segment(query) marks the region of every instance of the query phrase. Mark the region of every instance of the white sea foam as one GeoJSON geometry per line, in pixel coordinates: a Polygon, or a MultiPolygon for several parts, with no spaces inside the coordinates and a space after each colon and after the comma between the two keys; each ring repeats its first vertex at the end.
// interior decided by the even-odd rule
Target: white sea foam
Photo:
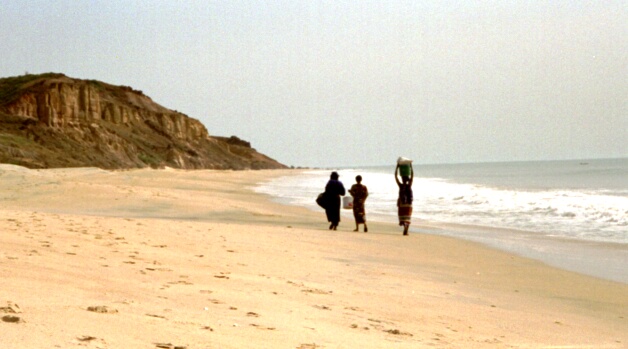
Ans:
{"type": "MultiPolygon", "coordinates": [[[[607,161],[587,161],[587,166],[567,162],[416,166],[417,175],[414,179],[414,205],[413,220],[463,224],[469,229],[459,230],[441,229],[427,232],[472,240],[497,248],[540,260],[558,267],[628,284],[628,271],[625,266],[628,259],[628,159],[607,161]],[[487,226],[507,229],[494,230],[481,228],[487,226]]],[[[367,218],[372,221],[396,222],[397,187],[393,178],[394,167],[339,170],[341,180],[348,189],[358,173],[362,176],[370,194],[366,202],[367,218]]],[[[301,175],[279,178],[261,185],[257,190],[275,197],[285,203],[302,206],[319,211],[313,199],[323,190],[331,171],[307,171],[301,175]]],[[[352,211],[342,210],[346,222],[352,222],[352,211]]]]}
{"type": "MultiPolygon", "coordinates": [[[[469,183],[457,183],[445,178],[418,178],[414,179],[414,218],[437,222],[475,225],[522,230],[553,237],[579,240],[628,244],[628,195],[616,195],[622,191],[615,190],[610,195],[608,190],[603,188],[530,190],[501,188],[469,183]]],[[[370,194],[367,203],[367,214],[372,219],[384,221],[394,221],[396,217],[396,209],[397,187],[393,178],[393,171],[381,168],[362,170],[339,170],[341,178],[347,188],[353,183],[355,175],[361,174],[370,194]]],[[[264,184],[257,188],[258,191],[272,195],[288,203],[318,209],[314,201],[317,194],[322,191],[329,176],[329,171],[307,171],[303,175],[280,178],[264,184]]],[[[344,212],[349,217],[351,212],[344,212]]]]}

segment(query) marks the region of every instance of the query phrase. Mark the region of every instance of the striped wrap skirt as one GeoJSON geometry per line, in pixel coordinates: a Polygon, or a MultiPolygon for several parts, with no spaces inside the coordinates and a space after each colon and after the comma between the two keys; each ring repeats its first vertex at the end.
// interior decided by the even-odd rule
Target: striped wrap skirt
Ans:
{"type": "Polygon", "coordinates": [[[401,204],[398,206],[398,210],[399,224],[401,225],[405,223],[409,223],[411,222],[412,210],[412,205],[410,204],[401,204]]]}

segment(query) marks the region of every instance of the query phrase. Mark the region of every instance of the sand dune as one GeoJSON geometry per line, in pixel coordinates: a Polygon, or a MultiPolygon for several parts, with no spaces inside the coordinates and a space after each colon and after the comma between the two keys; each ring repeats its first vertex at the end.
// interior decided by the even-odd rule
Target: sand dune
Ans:
{"type": "Polygon", "coordinates": [[[249,189],[261,180],[294,173],[290,171],[200,171],[160,170],[106,171],[94,169],[31,170],[0,164],[0,348],[474,348],[628,348],[628,285],[605,281],[555,269],[536,262],[459,240],[420,234],[403,237],[397,226],[369,223],[369,234],[353,232],[353,222],[342,221],[338,231],[329,232],[323,213],[280,205],[249,189]]]}

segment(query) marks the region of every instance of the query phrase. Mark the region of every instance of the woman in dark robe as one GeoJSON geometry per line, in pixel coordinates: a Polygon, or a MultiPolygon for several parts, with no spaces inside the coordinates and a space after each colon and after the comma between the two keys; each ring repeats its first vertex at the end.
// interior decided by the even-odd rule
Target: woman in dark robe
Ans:
{"type": "Polygon", "coordinates": [[[404,227],[403,235],[408,235],[408,231],[411,221],[412,211],[412,207],[413,195],[412,188],[413,177],[414,173],[412,168],[410,168],[411,172],[411,176],[401,176],[401,181],[399,180],[398,175],[400,169],[400,165],[398,164],[395,170],[395,179],[397,184],[399,188],[399,196],[397,201],[398,211],[399,225],[404,227]]]}
{"type": "Polygon", "coordinates": [[[330,230],[336,230],[338,225],[340,221],[340,215],[341,199],[340,197],[345,195],[345,189],[342,183],[338,180],[340,176],[335,171],[331,173],[330,179],[327,184],[325,188],[325,197],[326,205],[325,210],[328,222],[331,223],[329,227],[330,230]]]}
{"type": "Polygon", "coordinates": [[[355,220],[356,226],[355,232],[359,231],[359,224],[364,224],[364,233],[368,232],[366,221],[365,212],[365,201],[368,196],[368,191],[367,187],[361,184],[362,178],[359,174],[356,178],[356,183],[350,188],[349,192],[353,198],[353,212],[355,220]]]}

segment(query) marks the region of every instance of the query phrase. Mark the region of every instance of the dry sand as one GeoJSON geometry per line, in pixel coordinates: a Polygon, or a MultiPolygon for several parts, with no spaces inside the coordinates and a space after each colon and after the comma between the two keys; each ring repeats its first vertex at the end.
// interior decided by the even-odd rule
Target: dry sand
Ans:
{"type": "Polygon", "coordinates": [[[473,243],[423,234],[401,235],[398,226],[369,223],[369,233],[353,233],[353,222],[343,221],[337,232],[328,231],[323,213],[274,203],[250,189],[259,181],[293,172],[287,171],[209,171],[143,170],[109,172],[96,169],[31,170],[0,164],[0,348],[458,348],[628,348],[628,286],[551,268],[541,263],[496,251],[473,243]]]}

